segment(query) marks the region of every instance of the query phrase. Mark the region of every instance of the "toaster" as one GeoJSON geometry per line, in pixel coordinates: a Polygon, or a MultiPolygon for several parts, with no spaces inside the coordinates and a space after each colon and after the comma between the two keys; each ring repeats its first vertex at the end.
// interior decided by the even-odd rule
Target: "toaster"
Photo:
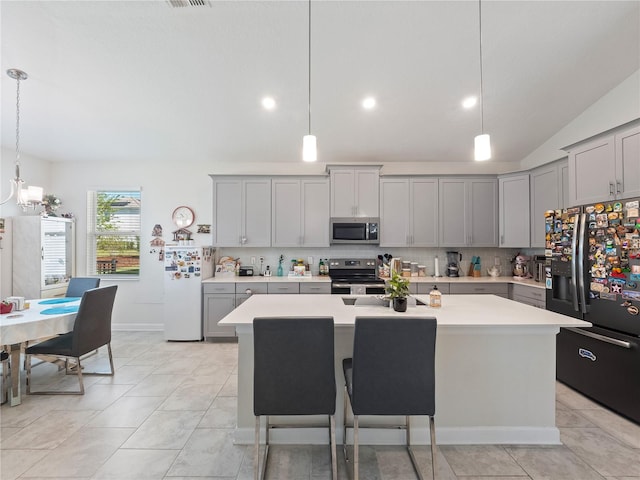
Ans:
{"type": "Polygon", "coordinates": [[[254,275],[254,271],[253,267],[247,266],[241,266],[239,270],[239,276],[252,276],[254,275]]]}

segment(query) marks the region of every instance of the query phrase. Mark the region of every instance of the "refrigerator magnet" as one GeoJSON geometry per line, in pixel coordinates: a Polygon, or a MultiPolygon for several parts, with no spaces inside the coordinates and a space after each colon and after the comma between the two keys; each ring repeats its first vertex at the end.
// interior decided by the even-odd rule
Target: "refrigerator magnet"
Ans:
{"type": "Polygon", "coordinates": [[[636,315],[638,315],[640,311],[639,310],[637,306],[633,306],[633,305],[627,308],[628,313],[635,316],[636,315]]]}

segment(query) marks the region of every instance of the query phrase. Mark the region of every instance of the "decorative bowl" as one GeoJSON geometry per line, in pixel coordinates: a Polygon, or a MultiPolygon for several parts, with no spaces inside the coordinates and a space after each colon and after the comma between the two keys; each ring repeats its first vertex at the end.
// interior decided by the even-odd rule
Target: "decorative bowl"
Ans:
{"type": "Polygon", "coordinates": [[[11,312],[13,308],[13,304],[11,303],[0,303],[0,314],[6,314],[11,312]]]}

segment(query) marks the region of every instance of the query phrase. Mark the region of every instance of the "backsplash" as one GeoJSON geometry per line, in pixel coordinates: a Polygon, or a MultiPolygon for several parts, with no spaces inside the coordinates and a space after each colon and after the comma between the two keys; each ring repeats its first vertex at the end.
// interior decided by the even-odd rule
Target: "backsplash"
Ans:
{"type": "MultiPolygon", "coordinates": [[[[447,257],[446,253],[450,249],[442,248],[386,248],[363,245],[346,245],[344,246],[333,246],[329,248],[219,248],[216,252],[216,259],[226,256],[240,259],[241,265],[251,265],[251,258],[255,257],[257,270],[260,269],[260,256],[265,257],[263,268],[270,267],[272,274],[276,274],[279,256],[284,255],[283,268],[287,271],[292,259],[303,259],[306,264],[308,257],[313,257],[312,274],[318,274],[319,259],[344,258],[374,258],[385,253],[426,266],[427,275],[431,277],[434,273],[435,258],[438,257],[440,274],[444,276],[447,257]]],[[[460,276],[466,276],[472,257],[477,256],[481,257],[482,276],[488,276],[487,271],[497,261],[501,266],[502,276],[510,276],[512,269],[511,259],[518,253],[519,249],[483,248],[451,248],[463,255],[460,264],[460,276]]],[[[523,254],[531,255],[542,253],[529,249],[522,249],[523,254]]]]}

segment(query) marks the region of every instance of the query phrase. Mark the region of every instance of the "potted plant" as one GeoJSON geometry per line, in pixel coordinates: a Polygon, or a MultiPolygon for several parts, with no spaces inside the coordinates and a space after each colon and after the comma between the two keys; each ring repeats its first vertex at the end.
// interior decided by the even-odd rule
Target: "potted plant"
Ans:
{"type": "Polygon", "coordinates": [[[395,271],[391,278],[387,282],[385,288],[389,298],[392,300],[394,310],[400,312],[405,312],[407,308],[407,298],[409,295],[409,280],[401,276],[395,271]]]}

